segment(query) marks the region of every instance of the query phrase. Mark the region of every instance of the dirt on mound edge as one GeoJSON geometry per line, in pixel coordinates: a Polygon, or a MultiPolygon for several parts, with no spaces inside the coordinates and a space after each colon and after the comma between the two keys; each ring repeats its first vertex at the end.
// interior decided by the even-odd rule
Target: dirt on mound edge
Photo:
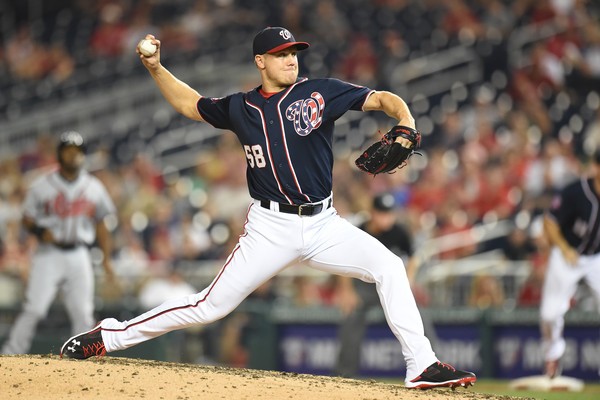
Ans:
{"type": "Polygon", "coordinates": [[[447,400],[470,399],[507,400],[512,398],[479,393],[463,389],[408,390],[402,386],[370,381],[278,372],[171,363],[115,357],[95,358],[83,361],[59,358],[55,355],[20,355],[16,356],[0,356],[0,391],[2,399],[36,400],[69,399],[177,399],[234,399],[238,400],[253,399],[282,400],[286,399],[319,400],[371,400],[396,399],[447,400]]]}

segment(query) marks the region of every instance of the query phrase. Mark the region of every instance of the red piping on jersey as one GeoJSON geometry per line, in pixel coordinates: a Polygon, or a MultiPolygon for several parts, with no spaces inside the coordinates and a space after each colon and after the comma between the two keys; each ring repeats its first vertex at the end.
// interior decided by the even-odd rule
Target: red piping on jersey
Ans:
{"type": "Polygon", "coordinates": [[[288,201],[288,203],[293,204],[292,200],[286,193],[283,188],[276,171],[272,156],[270,144],[269,136],[267,132],[266,123],[263,112],[257,105],[253,104],[246,99],[245,102],[251,107],[257,110],[260,116],[264,134],[266,139],[267,152],[269,157],[272,172],[275,179],[277,183],[279,190],[285,197],[288,201]]]}
{"type": "MultiPolygon", "coordinates": [[[[195,304],[176,307],[164,310],[157,314],[149,317],[142,320],[129,325],[124,328],[120,329],[108,328],[101,328],[101,330],[112,332],[123,332],[135,326],[142,324],[158,317],[167,313],[188,308],[194,308],[205,301],[206,301],[212,290],[224,272],[227,267],[233,259],[234,255],[240,247],[239,242],[232,251],[228,258],[226,262],[221,269],[221,270],[210,286],[208,291],[204,297],[196,302],[195,304]]],[[[247,232],[245,228],[248,222],[250,210],[253,205],[253,202],[249,207],[246,215],[246,219],[243,228],[243,233],[239,238],[246,236],[247,232]]]]}
{"type": "Polygon", "coordinates": [[[297,188],[300,194],[302,194],[308,202],[312,202],[311,201],[310,197],[303,193],[298,180],[293,166],[291,161],[290,154],[288,150],[287,142],[285,136],[285,130],[284,125],[283,118],[281,114],[280,106],[282,102],[285,98],[296,85],[303,82],[307,80],[307,78],[303,78],[303,79],[295,83],[288,88],[283,95],[280,100],[277,104],[277,111],[279,116],[282,139],[284,146],[289,167],[295,182],[297,188]]]}

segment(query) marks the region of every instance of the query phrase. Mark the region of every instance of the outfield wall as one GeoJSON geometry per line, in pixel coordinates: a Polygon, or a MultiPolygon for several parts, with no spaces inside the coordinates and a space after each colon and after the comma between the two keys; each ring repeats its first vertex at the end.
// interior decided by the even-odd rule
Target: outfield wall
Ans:
{"type": "MultiPolygon", "coordinates": [[[[436,333],[435,350],[440,359],[465,369],[475,371],[479,376],[509,379],[540,374],[544,368],[538,325],[534,319],[523,318],[518,322],[509,322],[504,315],[497,319],[497,313],[471,313],[471,318],[460,318],[455,322],[451,321],[451,313],[446,309],[444,318],[433,319],[436,333]]],[[[278,324],[279,345],[278,354],[278,369],[291,372],[329,374],[333,370],[338,347],[337,336],[337,325],[328,323],[307,324],[303,323],[278,324]]],[[[567,350],[563,360],[564,374],[586,380],[597,380],[600,367],[600,325],[597,320],[591,321],[585,315],[571,319],[565,330],[567,350]]],[[[385,377],[404,376],[405,369],[400,345],[385,323],[374,323],[369,327],[361,349],[361,376],[385,377]]]]}
{"type": "MultiPolygon", "coordinates": [[[[508,379],[540,374],[543,368],[537,309],[503,311],[491,310],[453,309],[443,310],[423,309],[423,316],[433,323],[436,336],[434,349],[441,360],[475,372],[481,377],[508,379]]],[[[266,305],[247,302],[238,308],[231,316],[244,314],[246,324],[240,337],[241,344],[247,349],[247,366],[251,368],[268,369],[311,374],[333,374],[338,347],[337,330],[340,316],[336,309],[322,308],[316,309],[266,305]]],[[[563,374],[589,381],[598,381],[600,365],[600,314],[588,312],[573,311],[567,314],[565,333],[567,348],[563,361],[563,374]]],[[[400,345],[386,324],[382,313],[377,310],[368,315],[370,323],[360,351],[362,355],[361,377],[393,377],[404,376],[405,369],[400,345]]],[[[114,355],[145,358],[167,361],[202,362],[202,357],[190,359],[190,345],[201,333],[192,330],[172,333],[114,355]]],[[[53,319],[42,323],[34,342],[32,353],[56,353],[68,333],[66,317],[57,309],[53,319]]],[[[0,341],[4,341],[14,310],[1,311],[3,324],[0,333],[0,341]]],[[[213,332],[212,336],[219,337],[221,333],[213,332]]],[[[109,315],[116,315],[108,310],[103,310],[109,315]]]]}

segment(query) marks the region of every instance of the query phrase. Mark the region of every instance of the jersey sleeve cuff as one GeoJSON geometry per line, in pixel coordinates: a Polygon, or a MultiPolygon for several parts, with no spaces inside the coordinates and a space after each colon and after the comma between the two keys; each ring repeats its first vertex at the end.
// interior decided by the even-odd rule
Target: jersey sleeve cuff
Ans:
{"type": "Polygon", "coordinates": [[[370,90],[365,96],[365,97],[361,106],[361,110],[365,112],[364,107],[370,96],[374,93],[375,93],[375,90],[370,90]]]}

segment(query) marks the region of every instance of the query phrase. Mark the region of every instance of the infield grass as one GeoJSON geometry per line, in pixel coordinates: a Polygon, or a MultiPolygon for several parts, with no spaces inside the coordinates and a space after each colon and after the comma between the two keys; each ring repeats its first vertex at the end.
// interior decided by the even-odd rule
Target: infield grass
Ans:
{"type": "MultiPolygon", "coordinates": [[[[521,390],[514,390],[509,387],[510,381],[506,380],[478,379],[474,387],[466,389],[458,388],[457,391],[464,390],[485,394],[509,396],[517,398],[532,398],[538,400],[600,400],[600,383],[589,382],[585,382],[584,390],[580,392],[552,392],[521,390]]],[[[401,380],[381,379],[381,381],[397,384],[404,384],[401,380]]]]}
{"type": "Polygon", "coordinates": [[[580,392],[548,392],[536,391],[514,390],[509,387],[509,381],[496,380],[478,379],[475,387],[468,389],[476,392],[517,397],[528,397],[540,400],[596,400],[600,399],[600,383],[585,382],[584,390],[580,392]]]}

